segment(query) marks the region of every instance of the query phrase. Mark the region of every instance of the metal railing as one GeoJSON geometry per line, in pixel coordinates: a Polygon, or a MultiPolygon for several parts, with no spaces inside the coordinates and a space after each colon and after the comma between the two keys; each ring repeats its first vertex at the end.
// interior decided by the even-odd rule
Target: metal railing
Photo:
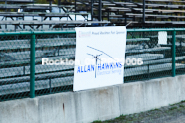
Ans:
{"type": "Polygon", "coordinates": [[[156,32],[163,31],[172,32],[172,75],[174,78],[176,74],[175,69],[175,58],[176,54],[175,56],[176,50],[175,44],[176,40],[176,31],[185,31],[185,28],[160,28],[158,29],[128,29],[127,32],[156,32]]]}
{"type": "MultiPolygon", "coordinates": [[[[58,58],[60,57],[65,58],[74,59],[75,54],[76,38],[75,31],[30,31],[26,32],[4,32],[0,33],[0,73],[0,95],[0,101],[28,97],[33,98],[38,95],[68,91],[72,91],[73,72],[74,66],[51,66],[41,66],[41,59],[45,57],[54,58],[58,58]]],[[[127,29],[127,41],[126,58],[137,58],[142,57],[144,61],[143,60],[143,65],[131,65],[125,64],[125,68],[124,82],[130,82],[139,80],[150,79],[158,77],[170,76],[175,77],[178,70],[178,74],[184,74],[184,68],[185,68],[183,51],[185,51],[185,48],[183,48],[183,39],[185,39],[185,28],[168,28],[166,29],[127,29]],[[158,46],[158,32],[162,32],[160,31],[167,32],[168,36],[168,44],[158,46]],[[176,48],[180,48],[178,53],[176,52],[176,48]],[[175,41],[178,37],[178,42],[175,41]]]]}

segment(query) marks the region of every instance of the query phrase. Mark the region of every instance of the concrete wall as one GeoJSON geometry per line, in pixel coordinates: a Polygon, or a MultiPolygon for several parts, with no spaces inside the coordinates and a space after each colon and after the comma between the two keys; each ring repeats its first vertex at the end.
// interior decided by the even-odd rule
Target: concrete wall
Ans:
{"type": "Polygon", "coordinates": [[[28,98],[24,99],[0,102],[0,123],[82,123],[91,122],[97,120],[106,120],[114,118],[119,116],[122,114],[128,114],[135,113],[165,106],[185,100],[185,74],[180,76],[156,79],[147,81],[141,81],[137,82],[118,85],[90,90],[77,92],[71,92],[61,93],[37,97],[33,99],[28,98]]]}

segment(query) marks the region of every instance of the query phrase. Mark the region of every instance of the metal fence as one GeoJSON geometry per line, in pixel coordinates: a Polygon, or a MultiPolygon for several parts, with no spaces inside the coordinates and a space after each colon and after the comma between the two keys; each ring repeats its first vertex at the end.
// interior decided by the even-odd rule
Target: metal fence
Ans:
{"type": "MultiPolygon", "coordinates": [[[[76,33],[74,30],[69,30],[67,31],[36,31],[14,32],[0,33],[0,101],[29,97],[34,98],[35,96],[54,93],[68,91],[72,91],[73,85],[74,65],[42,65],[42,58],[63,59],[75,59],[76,33]]],[[[168,29],[128,29],[127,32],[126,58],[132,61],[136,58],[142,58],[144,64],[140,65],[134,64],[129,64],[130,62],[126,62],[124,70],[124,82],[130,82],[155,78],[169,76],[173,76],[173,77],[177,74],[185,74],[185,40],[185,28],[176,28],[168,29]],[[163,32],[165,38],[167,38],[167,44],[159,44],[159,32],[163,32]]]]}

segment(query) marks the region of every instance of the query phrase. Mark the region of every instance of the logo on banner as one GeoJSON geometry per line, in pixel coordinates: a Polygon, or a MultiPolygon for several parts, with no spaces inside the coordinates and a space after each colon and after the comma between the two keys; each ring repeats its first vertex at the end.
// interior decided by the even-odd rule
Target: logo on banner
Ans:
{"type": "Polygon", "coordinates": [[[80,31],[79,31],[78,35],[80,38],[85,37],[90,37],[91,33],[91,31],[86,32],[80,31]]]}
{"type": "Polygon", "coordinates": [[[98,74],[98,75],[102,75],[116,73],[121,73],[121,70],[122,66],[121,62],[120,62],[116,60],[112,57],[106,53],[104,52],[89,46],[87,46],[87,47],[100,52],[101,53],[97,55],[93,55],[88,53],[86,54],[93,57],[92,58],[96,61],[95,62],[93,65],[92,63],[87,65],[79,66],[78,65],[77,73],[95,72],[95,79],[97,76],[97,72],[98,74]],[[111,59],[109,60],[101,60],[100,56],[103,56],[101,55],[105,55],[109,57],[111,59]]]}

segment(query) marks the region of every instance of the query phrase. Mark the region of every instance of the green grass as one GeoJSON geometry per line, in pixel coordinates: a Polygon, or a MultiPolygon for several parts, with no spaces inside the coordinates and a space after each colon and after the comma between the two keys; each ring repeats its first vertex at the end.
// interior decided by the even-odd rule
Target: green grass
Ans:
{"type": "Polygon", "coordinates": [[[94,121],[91,123],[102,123],[102,121],[98,120],[94,121]]]}
{"type": "Polygon", "coordinates": [[[183,107],[184,109],[185,106],[181,104],[180,103],[179,107],[183,107]]]}
{"type": "Polygon", "coordinates": [[[178,108],[176,106],[174,107],[169,108],[169,110],[174,110],[178,108]]]}
{"type": "Polygon", "coordinates": [[[185,101],[185,100],[182,100],[181,103],[184,103],[185,101]]]}

